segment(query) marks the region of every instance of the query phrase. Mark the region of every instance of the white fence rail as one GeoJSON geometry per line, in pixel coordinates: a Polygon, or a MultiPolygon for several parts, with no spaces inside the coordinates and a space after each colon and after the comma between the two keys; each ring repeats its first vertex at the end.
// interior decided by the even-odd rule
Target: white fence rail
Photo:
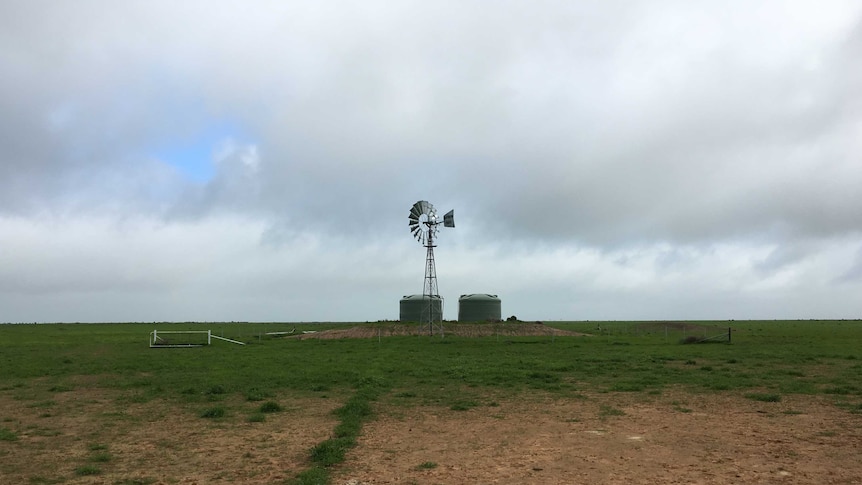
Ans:
{"type": "Polygon", "coordinates": [[[149,345],[152,348],[189,348],[200,347],[206,345],[211,345],[213,338],[230,342],[235,344],[244,345],[246,343],[212,334],[211,330],[190,330],[176,331],[154,330],[150,332],[149,345]],[[159,335],[167,335],[170,334],[178,335],[201,334],[206,334],[206,343],[203,343],[203,340],[196,342],[189,341],[178,343],[171,343],[170,339],[160,337],[159,335]]]}

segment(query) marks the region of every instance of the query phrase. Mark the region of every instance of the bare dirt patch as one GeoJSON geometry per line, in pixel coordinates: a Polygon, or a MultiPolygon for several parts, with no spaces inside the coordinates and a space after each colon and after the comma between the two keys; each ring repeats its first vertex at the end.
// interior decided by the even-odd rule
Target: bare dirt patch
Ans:
{"type": "MultiPolygon", "coordinates": [[[[451,335],[467,337],[506,336],[512,337],[521,336],[587,336],[588,334],[563,330],[548,326],[541,323],[504,323],[486,324],[446,324],[444,335],[451,335]]],[[[303,339],[331,339],[354,338],[373,338],[395,336],[406,336],[419,335],[424,332],[418,325],[404,324],[392,324],[390,325],[368,325],[352,327],[347,329],[335,329],[293,336],[288,338],[303,339]]],[[[423,330],[426,335],[427,330],[423,330]]]]}
{"type": "Polygon", "coordinates": [[[252,414],[260,403],[224,402],[229,415],[221,420],[202,419],[198,416],[200,409],[220,403],[188,404],[156,400],[143,403],[127,403],[119,392],[94,389],[78,389],[42,396],[0,394],[0,426],[16,433],[18,440],[0,442],[0,483],[123,483],[184,484],[223,483],[268,484],[292,477],[307,466],[308,449],[328,437],[337,423],[330,411],[341,404],[333,399],[293,398],[282,396],[277,399],[284,408],[284,412],[267,414],[264,422],[247,422],[247,414],[252,414]],[[84,475],[80,469],[98,469],[98,475],[84,475]]]}
{"type": "MultiPolygon", "coordinates": [[[[780,402],[757,402],[737,394],[693,394],[675,389],[656,396],[639,393],[592,393],[579,398],[531,395],[482,400],[487,404],[464,411],[428,406],[405,407],[382,401],[376,404],[377,417],[365,425],[357,446],[349,452],[347,461],[333,470],[333,484],[587,483],[594,484],[737,484],[741,483],[862,484],[862,416],[839,407],[823,396],[783,396],[780,402]]],[[[251,484],[280,483],[309,466],[308,449],[329,437],[337,422],[330,412],[342,402],[336,399],[277,397],[285,412],[267,415],[265,423],[249,423],[245,418],[259,403],[224,402],[231,415],[215,422],[198,417],[202,403],[189,404],[158,400],[134,404],[116,390],[82,389],[51,393],[24,389],[0,392],[0,426],[15,433],[17,440],[0,440],[0,483],[134,483],[173,484],[238,483],[251,484]],[[75,469],[88,466],[100,469],[100,475],[80,476],[75,469]]]]}
{"type": "Polygon", "coordinates": [[[816,396],[789,396],[777,403],[764,403],[729,394],[693,395],[677,390],[660,396],[621,393],[592,395],[585,399],[546,398],[502,402],[496,407],[483,407],[461,412],[443,408],[382,408],[377,419],[366,425],[358,444],[335,475],[335,484],[388,484],[392,483],[443,484],[470,483],[711,484],[763,483],[862,484],[862,462],[858,459],[862,443],[862,418],[816,396]]]}

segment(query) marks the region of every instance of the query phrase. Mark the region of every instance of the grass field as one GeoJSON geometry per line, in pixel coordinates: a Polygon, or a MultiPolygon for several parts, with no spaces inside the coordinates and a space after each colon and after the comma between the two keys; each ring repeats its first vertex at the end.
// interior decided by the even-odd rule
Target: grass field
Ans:
{"type": "MultiPolygon", "coordinates": [[[[794,395],[824,396],[836,407],[858,414],[862,407],[862,321],[741,321],[737,322],[697,322],[697,329],[654,322],[552,322],[545,325],[591,334],[586,337],[391,337],[379,339],[298,340],[266,337],[265,332],[335,329],[349,324],[268,324],[256,323],[0,325],[0,396],[7,405],[0,409],[0,474],[35,483],[71,483],[93,475],[110,476],[108,483],[181,483],[181,475],[174,478],[119,462],[110,441],[130,429],[129,420],[141,424],[165,422],[205,427],[200,431],[238,427],[268,432],[276,420],[302,419],[306,406],[326,410],[316,418],[328,428],[303,449],[304,462],[267,479],[274,483],[327,483],[331,467],[341,462],[354,445],[365,423],[375,419],[374,407],[409,409],[432,406],[459,412],[539,393],[562,399],[582,399],[594,393],[657,396],[671,389],[694,394],[733,393],[758,402],[775,402],[794,395]],[[148,332],[154,330],[210,329],[217,335],[249,343],[245,347],[217,340],[211,346],[191,349],[148,349],[148,332]],[[52,441],[76,450],[46,473],[18,460],[52,449],[52,441]],[[83,435],[69,436],[56,424],[77,412],[94,424],[83,435]],[[731,327],[731,343],[680,344],[686,337],[725,335],[731,327]],[[143,414],[124,417],[127,407],[143,414]]],[[[432,465],[416,463],[434,472],[432,465]]]]}

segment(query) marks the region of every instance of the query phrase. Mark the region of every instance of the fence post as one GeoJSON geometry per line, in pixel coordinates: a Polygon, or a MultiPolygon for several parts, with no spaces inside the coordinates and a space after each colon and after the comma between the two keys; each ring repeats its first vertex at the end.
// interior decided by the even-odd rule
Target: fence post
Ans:
{"type": "Polygon", "coordinates": [[[731,327],[728,327],[728,342],[731,342],[731,327]]]}

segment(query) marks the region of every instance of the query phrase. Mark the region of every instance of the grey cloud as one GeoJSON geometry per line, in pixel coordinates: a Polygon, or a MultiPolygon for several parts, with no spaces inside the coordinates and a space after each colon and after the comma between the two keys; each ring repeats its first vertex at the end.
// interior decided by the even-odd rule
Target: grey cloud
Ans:
{"type": "MultiPolygon", "coordinates": [[[[250,126],[261,153],[260,180],[242,180],[226,172],[202,190],[191,186],[178,197],[182,208],[191,200],[202,207],[262,213],[316,227],[363,229],[345,204],[362,213],[381,213],[413,193],[461,196],[492,230],[515,237],[572,239],[598,245],[654,240],[693,241],[756,235],[777,225],[814,237],[856,229],[859,173],[847,170],[848,152],[829,150],[829,146],[852,143],[852,133],[835,132],[860,114],[842,103],[858,97],[858,73],[851,70],[854,42],[826,45],[813,53],[821,66],[806,72],[806,60],[776,51],[774,66],[767,63],[776,41],[745,43],[761,20],[710,19],[683,9],[695,26],[683,27],[654,12],[616,6],[502,8],[476,16],[469,3],[460,17],[445,9],[426,7],[336,10],[276,7],[270,15],[244,12],[238,15],[258,27],[247,31],[217,8],[202,15],[199,27],[190,30],[181,20],[200,13],[194,3],[180,8],[171,16],[158,16],[159,4],[108,7],[94,17],[85,9],[43,16],[35,8],[28,19],[43,28],[11,35],[30,38],[8,50],[46,61],[16,80],[17,88],[35,75],[58,74],[68,85],[41,79],[31,96],[52,93],[54,101],[19,108],[32,125],[14,136],[20,146],[11,160],[25,160],[3,165],[41,199],[77,189],[65,183],[76,176],[95,178],[128,155],[125,151],[199,124],[208,111],[235,118],[250,126]],[[68,126],[62,134],[35,126],[53,118],[68,126]],[[823,164],[838,172],[809,185],[823,164]],[[331,30],[311,29],[301,18],[325,23],[331,30]],[[199,106],[182,106],[195,93],[203,99],[199,106]],[[69,42],[39,40],[48,31],[69,42]],[[701,35],[696,22],[705,22],[710,33],[701,35]],[[443,26],[450,35],[432,35],[443,26]],[[238,196],[251,189],[258,197],[238,196]]],[[[9,204],[28,197],[8,191],[9,204]]]]}
{"type": "Polygon", "coordinates": [[[851,261],[848,261],[848,266],[847,270],[837,277],[835,281],[839,283],[857,283],[862,281],[862,245],[856,252],[855,258],[851,261]]]}
{"type": "MultiPolygon", "coordinates": [[[[534,261],[560,249],[590,249],[610,259],[620,250],[646,251],[654,267],[671,274],[688,269],[718,244],[736,245],[753,253],[738,257],[764,280],[782,269],[822,257],[833,240],[862,235],[859,124],[862,117],[861,8],[827,3],[811,11],[806,4],[729,2],[713,7],[682,2],[503,2],[490,9],[485,2],[263,2],[252,8],[219,2],[10,2],[0,7],[0,211],[0,219],[48,214],[71,222],[102,217],[119,221],[145,219],[187,229],[212,220],[253,220],[256,240],[243,251],[297,251],[312,246],[307,258],[321,265],[334,248],[410,244],[405,213],[415,200],[428,199],[442,211],[455,208],[459,228],[447,237],[459,258],[482,248],[518,248],[519,261],[534,261]],[[152,153],[167,141],[193,138],[217,118],[242,129],[230,151],[212,156],[213,178],[196,183],[152,153]],[[331,241],[332,246],[315,246],[312,240],[331,241]]],[[[520,294],[569,294],[580,290],[534,282],[520,294]]],[[[348,288],[355,282],[329,270],[318,288],[348,288]]],[[[700,302],[720,305],[724,296],[689,295],[679,306],[696,309],[700,302]]],[[[33,261],[34,287],[54,288],[33,261]]],[[[115,274],[93,279],[93,291],[103,291],[115,274]]],[[[621,293],[602,293],[602,314],[621,293]]],[[[241,271],[248,260],[227,263],[226,273],[241,271]]],[[[760,312],[756,297],[748,295],[747,308],[760,312]]],[[[278,283],[292,289],[301,283],[288,279],[278,283]]],[[[646,308],[649,297],[631,296],[646,308]]],[[[569,263],[578,258],[566,252],[560,258],[569,263]]],[[[55,263],[56,271],[79,272],[55,263]]],[[[378,288],[392,289],[382,276],[378,288]]]]}
{"type": "Polygon", "coordinates": [[[755,269],[766,274],[772,274],[794,264],[801,262],[811,255],[817,252],[813,244],[809,242],[799,242],[795,243],[784,244],[774,248],[765,257],[754,264],[755,269]]]}

